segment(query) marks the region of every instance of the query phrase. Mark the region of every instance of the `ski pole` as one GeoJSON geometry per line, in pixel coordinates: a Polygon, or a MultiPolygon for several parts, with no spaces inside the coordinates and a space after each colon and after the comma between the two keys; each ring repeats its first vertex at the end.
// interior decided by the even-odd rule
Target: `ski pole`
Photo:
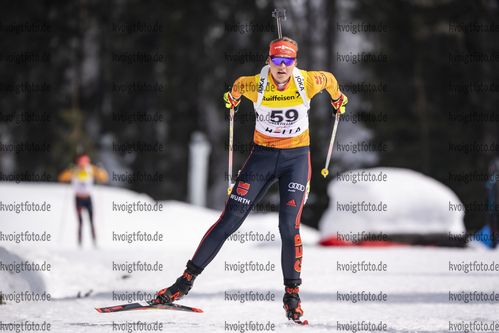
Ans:
{"type": "Polygon", "coordinates": [[[228,172],[228,195],[230,195],[232,188],[234,184],[232,181],[232,175],[233,153],[233,138],[234,116],[234,107],[230,107],[230,115],[229,136],[229,151],[228,172]]]}
{"type": "Polygon", "coordinates": [[[286,10],[282,8],[276,8],[272,13],[272,17],[275,17],[277,22],[278,36],[278,38],[282,38],[281,19],[284,21],[286,20],[286,10]]]}
{"type": "Polygon", "coordinates": [[[335,119],[335,123],[333,129],[330,143],[327,157],[325,167],[321,172],[322,176],[323,175],[325,179],[329,173],[328,168],[333,147],[338,125],[340,118],[340,112],[337,112],[335,119]]]}

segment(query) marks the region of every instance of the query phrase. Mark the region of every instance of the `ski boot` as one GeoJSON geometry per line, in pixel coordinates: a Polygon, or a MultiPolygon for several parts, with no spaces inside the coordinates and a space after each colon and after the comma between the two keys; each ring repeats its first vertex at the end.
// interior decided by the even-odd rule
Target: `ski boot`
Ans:
{"type": "Polygon", "coordinates": [[[301,308],[301,301],[298,293],[299,291],[299,286],[301,283],[301,279],[297,279],[293,280],[289,279],[285,279],[285,293],[283,299],[284,306],[283,307],[286,312],[287,318],[296,322],[299,321],[304,312],[301,308]]]}
{"type": "Polygon", "coordinates": [[[187,264],[187,267],[182,276],[179,277],[174,284],[167,288],[162,289],[157,293],[157,297],[149,303],[156,304],[170,304],[177,300],[183,298],[191,289],[196,278],[203,270],[203,269],[195,265],[189,260],[187,264]]]}

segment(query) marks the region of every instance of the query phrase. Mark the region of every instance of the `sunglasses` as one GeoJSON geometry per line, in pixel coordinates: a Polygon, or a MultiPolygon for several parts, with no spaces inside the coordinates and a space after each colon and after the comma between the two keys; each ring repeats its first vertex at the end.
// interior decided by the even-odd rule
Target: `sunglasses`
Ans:
{"type": "Polygon", "coordinates": [[[294,64],[296,58],[280,57],[271,57],[271,60],[273,64],[277,65],[281,65],[281,64],[283,61],[286,66],[292,66],[290,65],[294,64]]]}

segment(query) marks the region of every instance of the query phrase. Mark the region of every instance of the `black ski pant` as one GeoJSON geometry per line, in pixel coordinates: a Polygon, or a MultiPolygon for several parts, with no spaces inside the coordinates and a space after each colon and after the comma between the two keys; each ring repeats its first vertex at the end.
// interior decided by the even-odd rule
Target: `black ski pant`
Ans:
{"type": "Polygon", "coordinates": [[[295,280],[300,278],[303,250],[300,235],[300,219],[307,192],[307,184],[311,177],[310,156],[309,146],[296,148],[282,149],[272,148],[255,145],[240,173],[219,219],[205,234],[192,259],[193,263],[203,269],[212,261],[228,237],[238,229],[252,209],[262,198],[272,184],[278,182],[280,199],[279,212],[279,230],[282,242],[281,257],[283,276],[285,280],[295,280]]]}
{"type": "Polygon", "coordinates": [[[94,225],[93,222],[93,209],[92,202],[90,197],[83,198],[79,197],[76,197],[76,208],[78,216],[78,223],[79,221],[78,230],[78,242],[81,246],[82,240],[82,227],[83,221],[82,212],[83,208],[87,209],[89,216],[90,223],[92,236],[94,242],[96,238],[94,225]]]}

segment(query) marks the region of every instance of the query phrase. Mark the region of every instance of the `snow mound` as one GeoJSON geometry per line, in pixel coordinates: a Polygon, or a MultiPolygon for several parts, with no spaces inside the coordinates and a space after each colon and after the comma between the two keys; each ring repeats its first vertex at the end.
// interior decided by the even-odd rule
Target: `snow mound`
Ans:
{"type": "Polygon", "coordinates": [[[20,265],[33,265],[34,263],[27,261],[12,253],[11,253],[4,248],[0,246],[0,261],[4,267],[8,267],[8,270],[0,269],[0,281],[2,281],[2,288],[1,292],[5,293],[22,290],[31,292],[42,293],[46,287],[42,277],[35,271],[24,270],[20,265]]]}
{"type": "Polygon", "coordinates": [[[348,234],[362,232],[377,234],[381,232],[385,234],[409,234],[460,233],[465,231],[463,220],[464,212],[461,202],[455,193],[447,187],[434,179],[412,170],[396,168],[374,168],[354,170],[339,175],[329,184],[328,191],[330,202],[328,210],[324,213],[319,223],[321,240],[339,234],[348,234]]]}

